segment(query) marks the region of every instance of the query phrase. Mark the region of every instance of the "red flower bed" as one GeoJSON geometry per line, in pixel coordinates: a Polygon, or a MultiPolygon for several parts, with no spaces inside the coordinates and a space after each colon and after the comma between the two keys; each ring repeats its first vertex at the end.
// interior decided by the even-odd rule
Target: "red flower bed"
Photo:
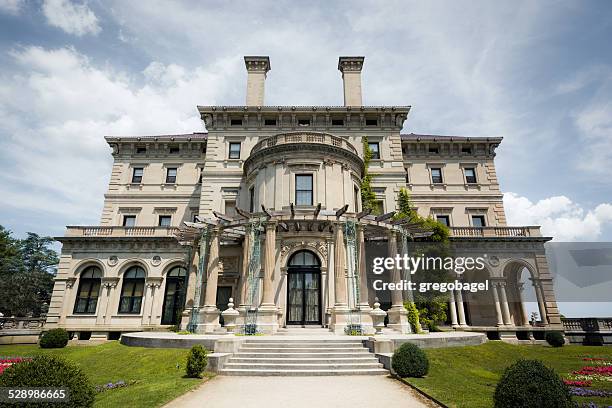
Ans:
{"type": "Polygon", "coordinates": [[[588,380],[584,381],[572,380],[563,380],[564,384],[568,386],[577,387],[590,387],[592,383],[592,381],[588,380]]]}
{"type": "Polygon", "coordinates": [[[574,371],[573,374],[580,375],[590,375],[597,374],[603,376],[612,376],[612,366],[586,366],[581,369],[582,370],[574,371]]]}
{"type": "Polygon", "coordinates": [[[0,375],[2,374],[4,370],[15,364],[25,361],[29,361],[32,359],[24,358],[17,357],[15,358],[0,359],[0,375]]]}

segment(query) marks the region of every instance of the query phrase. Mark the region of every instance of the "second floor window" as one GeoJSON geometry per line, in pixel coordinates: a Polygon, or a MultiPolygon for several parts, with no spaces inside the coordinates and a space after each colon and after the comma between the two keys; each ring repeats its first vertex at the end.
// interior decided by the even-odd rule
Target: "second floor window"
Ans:
{"type": "Polygon", "coordinates": [[[476,175],[475,170],[474,168],[466,168],[464,169],[465,175],[465,179],[466,183],[470,184],[474,184],[477,183],[476,175]]]}
{"type": "Polygon", "coordinates": [[[249,190],[249,210],[251,213],[254,212],[255,204],[255,192],[254,187],[251,187],[249,190]]]}
{"type": "Polygon", "coordinates": [[[171,216],[169,215],[160,215],[159,218],[159,226],[163,227],[167,227],[171,226],[171,216]]]}
{"type": "Polygon", "coordinates": [[[450,217],[447,215],[437,215],[436,217],[436,221],[448,227],[449,225],[450,227],[450,217]]]}
{"type": "Polygon", "coordinates": [[[166,179],[166,183],[170,183],[172,184],[176,183],[177,175],[177,168],[168,168],[167,170],[166,179]]]}
{"type": "Polygon", "coordinates": [[[296,175],[296,205],[313,205],[313,175],[296,175]]]}
{"type": "Polygon", "coordinates": [[[372,153],[372,159],[376,160],[380,159],[380,152],[379,143],[377,142],[372,142],[367,144],[370,150],[372,153]]]}
{"type": "Polygon", "coordinates": [[[440,168],[431,168],[431,173],[432,183],[435,184],[439,184],[443,183],[442,173],[442,169],[440,168]]]}
{"type": "Polygon", "coordinates": [[[124,215],[123,220],[123,226],[126,227],[134,227],[136,223],[136,216],[134,215],[124,215]]]}
{"type": "Polygon", "coordinates": [[[229,144],[229,158],[232,159],[240,159],[241,143],[237,142],[233,142],[229,144]]]}
{"type": "Polygon", "coordinates": [[[132,180],[131,182],[134,183],[141,183],[143,178],[143,173],[144,169],[141,167],[137,167],[133,169],[132,180]]]}
{"type": "Polygon", "coordinates": [[[485,227],[486,225],[485,220],[485,216],[483,215],[472,215],[471,220],[472,218],[472,226],[475,227],[485,227]]]}

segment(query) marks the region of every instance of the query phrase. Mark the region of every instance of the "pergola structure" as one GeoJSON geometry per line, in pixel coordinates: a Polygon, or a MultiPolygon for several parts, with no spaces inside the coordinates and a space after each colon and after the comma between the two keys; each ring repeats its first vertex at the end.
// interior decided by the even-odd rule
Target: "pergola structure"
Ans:
{"type": "MultiPolygon", "coordinates": [[[[248,334],[259,332],[274,333],[278,328],[273,276],[276,265],[276,232],[290,232],[296,235],[307,232],[332,233],[334,242],[334,268],[333,274],[335,299],[332,311],[330,330],[337,332],[346,331],[346,327],[365,333],[373,330],[369,312],[365,242],[371,240],[388,240],[388,256],[395,257],[398,253],[398,237],[401,241],[403,254],[408,252],[408,240],[430,236],[432,232],[423,229],[420,225],[412,223],[406,218],[394,220],[395,211],[376,216],[370,214],[371,210],[355,213],[348,212],[348,204],[335,211],[322,210],[320,203],[313,209],[298,209],[291,203],[289,210],[273,211],[262,206],[260,213],[250,213],[238,208],[236,217],[214,212],[215,219],[200,219],[196,222],[185,222],[175,236],[180,243],[196,250],[197,255],[189,251],[192,261],[197,265],[195,281],[188,284],[187,304],[188,309],[183,315],[183,323],[191,332],[210,333],[219,328],[219,311],[216,305],[217,284],[220,270],[219,259],[219,247],[221,243],[242,244],[242,260],[243,266],[239,282],[240,304],[239,308],[240,316],[238,323],[243,333],[248,334]],[[350,284],[356,295],[354,307],[349,307],[347,291],[350,284]],[[261,295],[259,289],[260,273],[263,268],[263,274],[261,295]],[[204,287],[204,298],[200,295],[204,287]]],[[[391,307],[389,311],[389,327],[404,333],[411,332],[403,302],[402,291],[393,290],[391,294],[391,307]]],[[[391,270],[391,280],[398,283],[402,278],[398,269],[391,270]]]]}

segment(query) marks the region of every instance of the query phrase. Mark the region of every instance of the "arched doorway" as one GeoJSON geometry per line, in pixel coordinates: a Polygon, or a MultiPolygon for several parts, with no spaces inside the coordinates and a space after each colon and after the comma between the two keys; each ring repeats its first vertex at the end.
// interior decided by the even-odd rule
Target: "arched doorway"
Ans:
{"type": "Polygon", "coordinates": [[[320,325],[322,321],[321,318],[321,271],[319,259],[315,254],[309,251],[304,250],[296,252],[289,260],[287,270],[288,276],[287,285],[287,325],[320,325]]]}
{"type": "Polygon", "coordinates": [[[173,325],[177,323],[179,319],[179,315],[182,311],[185,291],[186,269],[180,266],[176,266],[169,271],[166,276],[166,281],[163,310],[161,324],[166,325],[173,325]]]}

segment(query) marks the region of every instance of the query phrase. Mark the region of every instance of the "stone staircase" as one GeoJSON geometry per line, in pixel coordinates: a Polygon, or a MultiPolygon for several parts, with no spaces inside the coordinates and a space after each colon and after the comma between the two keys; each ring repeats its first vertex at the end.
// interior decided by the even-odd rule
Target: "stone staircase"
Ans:
{"type": "Polygon", "coordinates": [[[233,355],[218,373],[224,375],[265,376],[304,376],[349,375],[383,375],[388,374],[388,370],[383,369],[377,358],[364,347],[361,340],[348,337],[332,338],[317,338],[305,339],[286,337],[280,339],[276,336],[272,338],[248,338],[242,345],[238,352],[233,355]]]}

